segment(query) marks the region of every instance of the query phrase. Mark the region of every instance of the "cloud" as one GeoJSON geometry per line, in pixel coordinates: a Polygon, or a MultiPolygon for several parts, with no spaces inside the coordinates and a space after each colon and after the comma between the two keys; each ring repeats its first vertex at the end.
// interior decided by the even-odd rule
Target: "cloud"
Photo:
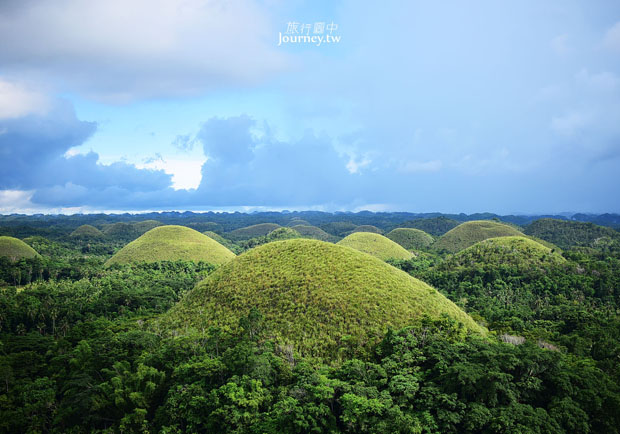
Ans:
{"type": "Polygon", "coordinates": [[[620,21],[617,21],[612,27],[607,30],[603,39],[603,46],[608,49],[616,52],[620,53],[620,21]]]}
{"type": "Polygon", "coordinates": [[[81,92],[104,101],[124,102],[139,98],[194,95],[225,86],[246,86],[261,82],[286,66],[285,53],[276,49],[272,41],[276,37],[266,13],[252,0],[189,0],[183,1],[153,0],[86,2],[79,0],[62,0],[54,2],[32,0],[24,2],[2,2],[0,8],[0,65],[6,74],[25,76],[45,82],[54,81],[58,86],[81,92]]]}
{"type": "Polygon", "coordinates": [[[96,199],[106,197],[107,201],[102,201],[101,206],[120,201],[133,195],[137,197],[146,193],[160,193],[171,189],[171,176],[160,170],[148,169],[141,169],[123,162],[117,162],[107,165],[100,164],[98,154],[91,152],[84,154],[76,154],[69,151],[73,148],[81,145],[96,131],[96,124],[77,119],[72,105],[65,101],[55,101],[45,115],[31,114],[18,118],[0,120],[0,156],[0,190],[7,191],[32,191],[32,203],[56,206],[79,206],[85,204],[97,204],[96,199]]]}
{"type": "Polygon", "coordinates": [[[30,114],[44,114],[49,108],[49,102],[46,96],[29,88],[22,84],[5,80],[0,77],[0,120],[5,119],[11,119],[21,117],[30,114]]]}
{"type": "Polygon", "coordinates": [[[597,73],[591,73],[585,68],[575,75],[578,82],[590,88],[591,89],[603,92],[612,92],[618,89],[620,85],[620,78],[612,72],[604,71],[597,73]]]}
{"type": "Polygon", "coordinates": [[[570,52],[570,48],[568,42],[569,39],[567,34],[563,34],[557,36],[553,38],[550,44],[552,49],[556,54],[560,55],[564,55],[570,52]]]}
{"type": "Polygon", "coordinates": [[[439,160],[434,160],[430,161],[423,162],[415,161],[410,161],[404,162],[400,165],[399,170],[404,173],[428,172],[432,172],[440,170],[442,166],[442,162],[439,160]]]}

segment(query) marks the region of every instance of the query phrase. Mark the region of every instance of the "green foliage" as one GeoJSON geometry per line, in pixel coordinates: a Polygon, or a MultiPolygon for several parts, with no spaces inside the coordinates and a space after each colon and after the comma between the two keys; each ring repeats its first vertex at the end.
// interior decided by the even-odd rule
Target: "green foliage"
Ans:
{"type": "Polygon", "coordinates": [[[564,249],[575,247],[590,247],[602,250],[620,250],[620,233],[612,229],[591,223],[544,218],[533,222],[525,228],[525,233],[539,238],[552,243],[564,249]]]}
{"type": "Polygon", "coordinates": [[[0,257],[5,257],[12,261],[16,261],[23,258],[32,258],[40,256],[34,249],[21,240],[12,237],[4,236],[0,236],[0,257]]]}
{"type": "Polygon", "coordinates": [[[508,236],[523,236],[521,232],[512,226],[495,221],[481,220],[477,221],[472,221],[464,223],[452,229],[438,239],[433,245],[433,249],[442,252],[456,253],[480,241],[490,238],[508,236]]]}
{"type": "Polygon", "coordinates": [[[414,250],[427,249],[435,240],[428,234],[418,229],[410,228],[397,228],[388,233],[386,237],[397,243],[407,250],[411,251],[414,250]]]}
{"type": "Polygon", "coordinates": [[[234,241],[248,240],[252,238],[260,237],[268,235],[271,232],[279,228],[280,225],[272,223],[262,223],[234,230],[225,235],[229,238],[234,241]]]}
{"type": "Polygon", "coordinates": [[[340,238],[345,236],[351,233],[357,226],[357,225],[351,222],[342,222],[338,221],[336,222],[331,222],[320,225],[319,227],[326,232],[330,234],[340,238]]]}
{"type": "Polygon", "coordinates": [[[301,235],[295,229],[286,227],[281,227],[274,230],[265,236],[253,238],[249,240],[245,241],[241,241],[239,244],[242,250],[247,250],[270,242],[290,239],[301,238],[301,235]]]}
{"type": "Polygon", "coordinates": [[[412,220],[401,223],[398,227],[405,228],[412,228],[421,230],[433,236],[438,237],[443,235],[460,224],[458,221],[441,216],[442,217],[427,218],[412,220]]]}
{"type": "Polygon", "coordinates": [[[164,330],[184,333],[187,329],[206,330],[213,325],[230,331],[237,325],[241,316],[248,314],[251,308],[258,308],[264,316],[265,322],[279,345],[293,345],[294,349],[304,355],[334,360],[341,359],[352,353],[364,353],[390,327],[401,327],[426,316],[437,318],[447,315],[459,321],[466,331],[485,333],[472,319],[432,288],[372,256],[339,246],[314,240],[297,239],[270,243],[251,250],[224,265],[185,296],[183,300],[158,322],[158,327],[164,330]]]}
{"type": "Polygon", "coordinates": [[[351,248],[374,256],[382,260],[395,259],[409,259],[413,256],[412,253],[406,250],[401,246],[388,238],[378,234],[367,232],[356,232],[341,240],[337,244],[351,248]]]}
{"type": "Polygon", "coordinates": [[[235,254],[211,238],[187,227],[179,226],[161,226],[151,230],[127,245],[106,262],[106,266],[136,262],[150,262],[184,260],[202,261],[218,265],[226,262],[233,258],[235,254]]]}

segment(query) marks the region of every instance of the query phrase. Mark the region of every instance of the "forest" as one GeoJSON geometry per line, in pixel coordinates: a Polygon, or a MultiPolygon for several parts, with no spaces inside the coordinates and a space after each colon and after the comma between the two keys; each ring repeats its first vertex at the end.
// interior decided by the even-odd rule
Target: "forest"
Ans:
{"type": "Polygon", "coordinates": [[[515,216],[450,214],[283,212],[279,213],[180,213],[0,216],[0,432],[13,433],[482,433],[620,433],[620,235],[617,216],[515,216]]]}

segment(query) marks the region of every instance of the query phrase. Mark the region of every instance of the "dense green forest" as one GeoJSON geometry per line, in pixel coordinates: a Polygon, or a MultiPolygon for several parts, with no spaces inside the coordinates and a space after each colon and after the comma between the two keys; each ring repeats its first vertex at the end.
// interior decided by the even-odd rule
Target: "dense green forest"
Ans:
{"type": "MultiPolygon", "coordinates": [[[[0,234],[22,240],[39,255],[0,254],[0,433],[152,432],[315,433],[491,433],[620,433],[620,249],[616,229],[593,224],[617,221],[617,216],[588,216],[588,222],[515,216],[387,213],[304,213],[215,214],[169,213],[142,215],[0,216],[0,234]],[[290,302],[292,293],[302,293],[310,306],[318,289],[349,290],[347,276],[360,276],[353,282],[360,294],[366,294],[365,284],[377,289],[378,299],[347,299],[347,307],[364,318],[349,320],[355,333],[341,335],[339,357],[312,357],[306,345],[284,345],[278,338],[288,315],[311,315],[290,302]],[[229,264],[217,265],[199,260],[152,260],[104,264],[125,246],[147,233],[134,246],[162,231],[148,232],[171,223],[205,233],[233,253],[229,264]],[[382,299],[396,304],[389,279],[419,280],[433,287],[468,314],[485,333],[468,332],[452,315],[399,317],[398,327],[388,327],[391,318],[377,318],[382,299]],[[387,258],[388,264],[347,247],[316,241],[295,244],[289,240],[319,237],[335,242],[370,225],[386,233],[398,227],[419,229],[430,234],[424,243],[408,246],[411,259],[387,258]],[[192,320],[169,332],[159,325],[183,303],[200,297],[206,287],[222,305],[231,299],[229,308],[242,306],[221,323],[194,328],[192,320]],[[447,237],[438,249],[432,242],[462,222],[498,218],[516,229],[511,235],[467,242],[461,237],[445,249],[447,237]],[[259,293],[266,287],[274,302],[238,298],[251,284],[259,293]],[[361,343],[360,327],[367,318],[382,333],[361,343]],[[308,259],[307,247],[315,245],[329,254],[308,259]],[[303,225],[304,232],[288,228],[303,225]]],[[[339,320],[330,316],[329,299],[307,321],[327,327],[339,320]]],[[[191,312],[209,317],[199,302],[191,312]]]]}

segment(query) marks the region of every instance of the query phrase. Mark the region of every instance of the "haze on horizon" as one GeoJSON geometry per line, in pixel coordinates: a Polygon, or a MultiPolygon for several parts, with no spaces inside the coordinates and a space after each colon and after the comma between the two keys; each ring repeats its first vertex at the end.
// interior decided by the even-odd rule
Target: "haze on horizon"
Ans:
{"type": "Polygon", "coordinates": [[[222,0],[80,2],[75,0],[53,2],[8,0],[0,3],[0,214],[164,210],[360,210],[521,213],[620,212],[620,3],[613,0],[496,2],[489,0],[425,2],[396,1],[381,3],[346,1],[222,0]],[[338,43],[278,45],[280,35],[304,29],[313,34],[325,24],[323,31],[341,37],[338,43]]]}

